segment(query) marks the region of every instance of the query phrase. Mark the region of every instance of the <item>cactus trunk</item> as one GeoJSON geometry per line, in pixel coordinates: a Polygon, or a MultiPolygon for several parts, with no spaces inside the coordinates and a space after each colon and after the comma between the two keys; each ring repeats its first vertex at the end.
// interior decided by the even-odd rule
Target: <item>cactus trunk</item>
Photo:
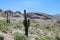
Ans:
{"type": "Polygon", "coordinates": [[[8,12],[7,14],[7,24],[8,22],[8,12]]]}
{"type": "Polygon", "coordinates": [[[8,11],[7,14],[7,23],[11,24],[10,23],[10,20],[8,15],[8,11]]]}

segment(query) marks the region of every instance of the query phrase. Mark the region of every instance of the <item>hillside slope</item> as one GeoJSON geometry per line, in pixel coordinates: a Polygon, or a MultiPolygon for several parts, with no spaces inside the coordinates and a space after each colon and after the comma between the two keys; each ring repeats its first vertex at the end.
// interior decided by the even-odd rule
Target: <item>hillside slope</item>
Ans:
{"type": "MultiPolygon", "coordinates": [[[[55,25],[56,22],[55,23],[53,23],[52,22],[50,23],[51,20],[49,19],[49,20],[44,20],[44,19],[30,19],[31,21],[30,21],[31,23],[30,23],[30,27],[29,27],[29,38],[30,40],[36,40],[36,38],[38,38],[38,37],[48,37],[48,38],[46,38],[46,40],[48,39],[48,40],[56,40],[56,38],[55,38],[57,36],[59,37],[60,34],[60,27],[55,25]],[[46,26],[45,24],[47,24],[46,26]],[[45,22],[48,22],[48,23],[45,22]],[[40,22],[42,22],[40,23],[40,22]],[[44,23],[44,24],[43,23],[44,23]],[[49,24],[48,23],[49,23],[49,24]],[[51,23],[52,23],[52,24],[51,23]],[[42,26],[41,26],[42,25],[42,26]]],[[[6,20],[4,20],[4,18],[2,17],[3,19],[2,20],[0,20],[0,24],[1,26],[0,27],[2,27],[2,30],[0,30],[0,34],[4,35],[5,40],[14,40],[14,36],[13,35],[14,33],[24,34],[25,32],[24,31],[23,21],[24,19],[23,18],[22,19],[20,18],[20,20],[14,19],[11,20],[11,23],[9,24],[6,23],[6,20]],[[4,25],[4,26],[3,26],[4,25]],[[3,29],[4,28],[4,29],[3,29]]],[[[55,21],[53,20],[53,21],[55,21]]]]}

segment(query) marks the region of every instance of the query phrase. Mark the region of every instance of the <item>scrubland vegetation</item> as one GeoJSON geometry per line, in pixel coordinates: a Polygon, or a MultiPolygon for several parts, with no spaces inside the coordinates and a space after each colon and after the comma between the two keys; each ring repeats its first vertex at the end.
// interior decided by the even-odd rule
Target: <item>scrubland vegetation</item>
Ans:
{"type": "MultiPolygon", "coordinates": [[[[11,22],[10,24],[8,23],[4,20],[0,20],[0,32],[7,34],[11,34],[12,35],[14,40],[33,40],[31,39],[37,40],[60,40],[60,27],[53,25],[49,25],[41,27],[43,26],[39,26],[41,25],[37,23],[33,23],[29,24],[31,25],[29,28],[29,37],[26,37],[24,34],[25,29],[24,31],[24,29],[23,22],[19,21],[20,22],[11,22]],[[13,29],[18,30],[19,30],[18,33],[16,32],[13,33],[13,29]],[[21,32],[21,33],[19,32],[20,30],[21,32]],[[21,30],[22,30],[23,31],[21,31],[21,30]],[[31,37],[32,37],[33,38],[31,38],[31,37]]],[[[2,34],[1,33],[0,38],[4,39],[4,35],[2,34]]]]}

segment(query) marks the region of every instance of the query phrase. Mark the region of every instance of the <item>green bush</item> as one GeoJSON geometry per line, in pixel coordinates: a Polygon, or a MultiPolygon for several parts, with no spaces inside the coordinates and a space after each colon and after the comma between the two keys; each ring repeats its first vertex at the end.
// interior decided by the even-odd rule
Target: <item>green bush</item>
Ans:
{"type": "Polygon", "coordinates": [[[60,40],[60,36],[57,35],[55,38],[57,39],[55,40],[60,40]]]}
{"type": "Polygon", "coordinates": [[[7,27],[3,27],[1,30],[2,32],[7,33],[8,29],[7,27]]]}
{"type": "Polygon", "coordinates": [[[0,26],[9,26],[11,25],[6,22],[7,21],[0,20],[0,26]]]}
{"type": "Polygon", "coordinates": [[[3,33],[7,33],[8,29],[9,30],[8,26],[11,26],[5,22],[7,21],[0,20],[0,31],[5,32],[3,33]]]}
{"type": "Polygon", "coordinates": [[[58,40],[54,37],[50,37],[46,36],[40,36],[35,38],[37,39],[35,40],[58,40]]]}
{"type": "Polygon", "coordinates": [[[47,37],[46,37],[38,36],[40,37],[36,37],[36,40],[48,40],[47,37]]]}
{"type": "Polygon", "coordinates": [[[23,25],[19,23],[12,23],[11,26],[15,29],[22,29],[23,25]]]}
{"type": "Polygon", "coordinates": [[[4,40],[4,36],[0,34],[0,40],[4,40]]]}
{"type": "Polygon", "coordinates": [[[14,35],[14,40],[28,40],[28,38],[24,35],[16,33],[14,35]]]}

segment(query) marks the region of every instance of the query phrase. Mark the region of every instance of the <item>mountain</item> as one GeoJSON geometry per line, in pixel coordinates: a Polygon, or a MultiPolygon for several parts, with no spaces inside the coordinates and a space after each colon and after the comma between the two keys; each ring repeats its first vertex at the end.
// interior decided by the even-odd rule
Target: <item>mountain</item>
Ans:
{"type": "MultiPolygon", "coordinates": [[[[35,19],[52,19],[53,17],[54,16],[41,12],[28,12],[27,15],[28,18],[35,19]]],[[[2,11],[4,10],[0,9],[0,14],[1,14],[5,15],[8,11],[9,16],[17,17],[21,17],[21,14],[23,17],[24,13],[23,15],[20,11],[17,11],[13,12],[12,10],[8,10],[2,11]],[[3,13],[2,14],[2,12],[3,12],[3,13]]]]}
{"type": "Polygon", "coordinates": [[[39,12],[28,12],[27,15],[28,18],[37,19],[52,19],[53,16],[51,15],[45,14],[47,13],[39,12]]]}
{"type": "Polygon", "coordinates": [[[53,18],[60,19],[60,14],[56,14],[52,16],[55,17],[53,18]]]}
{"type": "Polygon", "coordinates": [[[21,17],[22,15],[20,11],[15,11],[15,12],[11,10],[7,10],[3,11],[4,10],[0,9],[0,15],[2,16],[6,16],[8,12],[8,14],[9,16],[14,17],[21,17]]]}
{"type": "Polygon", "coordinates": [[[13,16],[16,17],[22,17],[23,16],[20,11],[16,11],[16,13],[15,11],[13,16]]]}

